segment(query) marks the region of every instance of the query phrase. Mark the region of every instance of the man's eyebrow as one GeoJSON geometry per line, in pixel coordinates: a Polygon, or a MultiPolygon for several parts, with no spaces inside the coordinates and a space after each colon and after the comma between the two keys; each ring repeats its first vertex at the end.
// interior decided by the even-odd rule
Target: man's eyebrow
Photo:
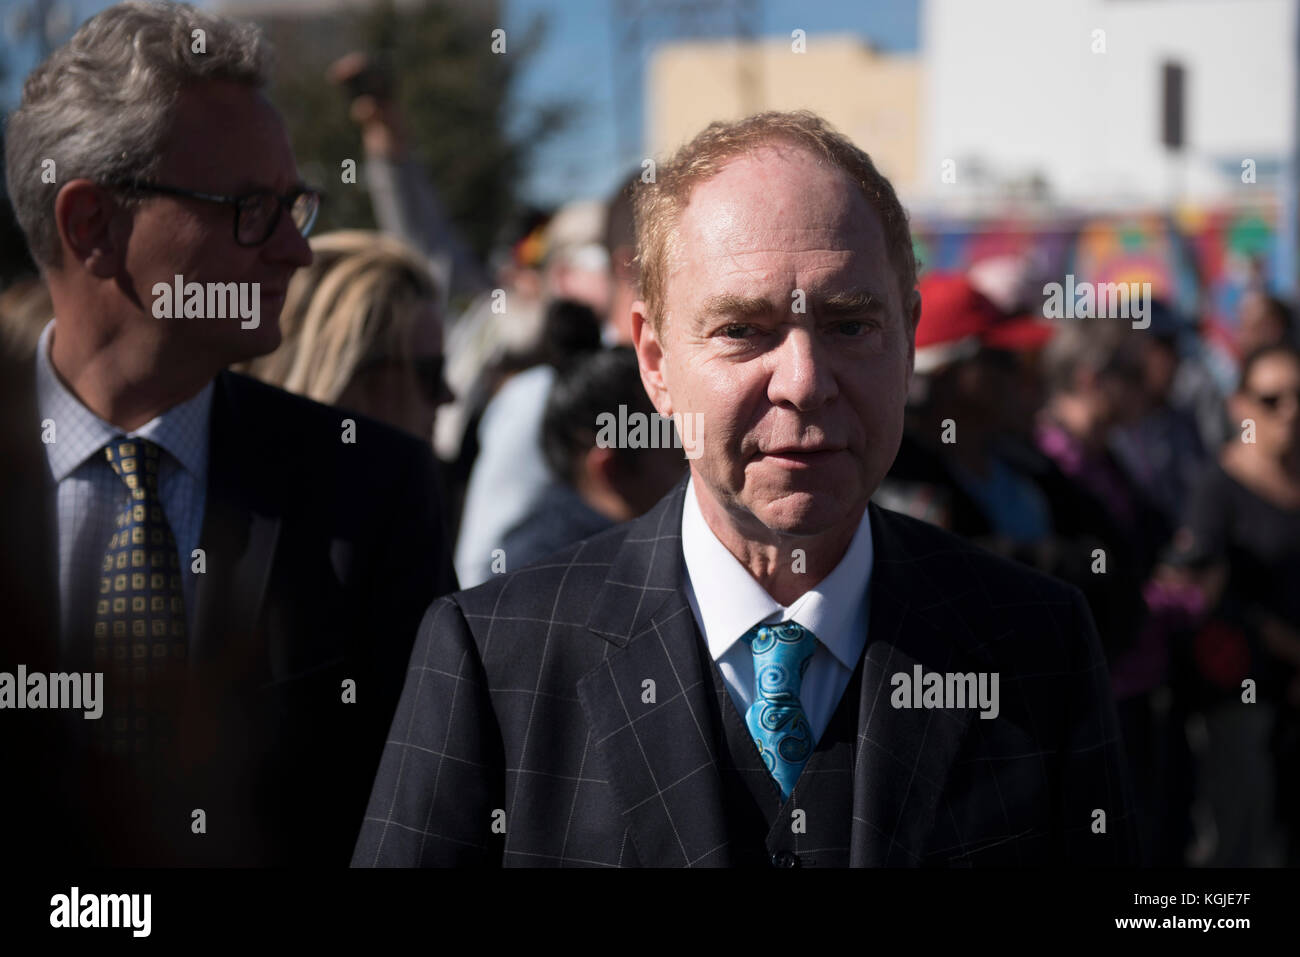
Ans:
{"type": "Polygon", "coordinates": [[[834,293],[818,300],[819,311],[835,314],[859,314],[863,312],[873,312],[882,310],[885,304],[883,297],[877,295],[868,290],[855,290],[844,292],[834,293]]]}
{"type": "MultiPolygon", "coordinates": [[[[729,293],[722,293],[711,296],[705,300],[698,315],[699,319],[724,318],[736,320],[760,318],[769,315],[774,311],[771,303],[764,297],[750,297],[729,293]]],[[[824,297],[812,296],[819,312],[832,315],[859,315],[865,312],[879,312],[885,308],[884,298],[868,290],[853,290],[833,293],[824,297]]]]}
{"type": "Polygon", "coordinates": [[[238,188],[232,191],[231,195],[239,196],[262,192],[271,192],[280,195],[284,195],[295,190],[309,188],[304,180],[296,179],[287,188],[282,190],[274,186],[263,183],[256,183],[246,180],[241,180],[238,188]]]}
{"type": "Polygon", "coordinates": [[[731,293],[722,293],[708,297],[703,303],[699,313],[701,318],[721,317],[736,318],[754,318],[769,314],[772,310],[771,304],[766,298],[741,296],[731,293]]]}

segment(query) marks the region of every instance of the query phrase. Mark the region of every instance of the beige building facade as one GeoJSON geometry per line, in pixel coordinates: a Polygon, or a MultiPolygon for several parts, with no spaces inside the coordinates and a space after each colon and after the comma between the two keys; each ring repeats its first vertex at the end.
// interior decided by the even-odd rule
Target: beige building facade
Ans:
{"type": "Polygon", "coordinates": [[[919,170],[922,87],[922,69],[917,56],[876,52],[856,36],[812,35],[805,38],[767,39],[742,45],[734,40],[672,43],[658,48],[649,65],[646,88],[646,142],[651,156],[663,156],[680,146],[711,121],[733,119],[765,109],[787,110],[805,108],[818,113],[862,147],[900,191],[907,192],[915,184],[919,170]]]}

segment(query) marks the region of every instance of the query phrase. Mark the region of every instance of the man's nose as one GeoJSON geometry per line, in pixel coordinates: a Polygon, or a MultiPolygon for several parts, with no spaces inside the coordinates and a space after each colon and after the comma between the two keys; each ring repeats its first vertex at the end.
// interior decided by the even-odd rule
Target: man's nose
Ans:
{"type": "Polygon", "coordinates": [[[303,237],[286,209],[281,215],[275,229],[263,248],[263,255],[273,262],[290,265],[295,269],[310,266],[313,260],[313,254],[307,239],[303,237]]]}
{"type": "Polygon", "coordinates": [[[831,356],[825,343],[819,342],[816,333],[798,327],[790,331],[772,355],[773,366],[768,385],[769,400],[776,405],[787,403],[800,410],[810,410],[823,405],[837,394],[837,385],[830,367],[831,356]]]}

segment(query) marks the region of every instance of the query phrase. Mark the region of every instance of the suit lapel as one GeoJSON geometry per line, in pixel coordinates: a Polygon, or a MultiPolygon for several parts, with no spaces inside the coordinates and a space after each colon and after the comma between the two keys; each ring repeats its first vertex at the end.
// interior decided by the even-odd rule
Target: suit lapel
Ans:
{"type": "Polygon", "coordinates": [[[718,759],[718,740],[707,695],[713,694],[713,684],[701,668],[698,630],[686,596],[679,527],[686,483],[685,479],[653,509],[632,523],[589,615],[588,627],[611,642],[602,664],[579,681],[578,693],[641,863],[647,866],[710,866],[728,863],[726,818],[718,759]],[[654,702],[648,701],[647,681],[654,681],[654,702]]]}
{"type": "Polygon", "coordinates": [[[256,628],[265,596],[281,525],[280,513],[286,465],[275,457],[274,447],[255,411],[247,407],[238,378],[227,372],[218,376],[212,409],[208,483],[201,544],[206,558],[206,572],[197,581],[195,627],[191,645],[191,667],[218,656],[250,665],[262,646],[256,628]],[[228,645],[233,641],[245,642],[244,653],[226,657],[236,650],[228,645]]]}
{"type": "Polygon", "coordinates": [[[970,623],[954,612],[950,601],[959,582],[929,580],[926,561],[909,542],[906,521],[873,503],[869,504],[875,560],[869,587],[869,621],[858,720],[858,746],[855,760],[851,866],[918,866],[949,773],[968,731],[973,715],[972,709],[918,709],[892,707],[892,676],[902,671],[910,675],[918,663],[926,672],[988,670],[990,658],[973,640],[970,623]]]}
{"type": "MultiPolygon", "coordinates": [[[[715,689],[700,665],[698,630],[685,595],[680,533],[684,483],[631,526],[590,614],[587,626],[611,642],[604,662],[579,682],[578,692],[641,861],[648,866],[725,865],[731,857],[719,765],[718,738],[706,697],[715,689]],[[645,680],[655,680],[656,704],[642,703],[645,680]]],[[[891,706],[892,676],[919,665],[927,672],[991,670],[992,661],[968,621],[952,609],[954,582],[929,579],[931,566],[913,542],[905,519],[870,504],[874,552],[868,630],[858,711],[850,850],[851,866],[914,866],[920,863],[945,784],[971,726],[973,709],[910,709],[891,706]]]]}
{"type": "Polygon", "coordinates": [[[59,638],[59,586],[57,552],[56,494],[49,474],[36,395],[35,358],[23,362],[4,360],[3,407],[13,414],[0,438],[5,467],[0,477],[0,526],[3,530],[3,579],[11,590],[2,604],[6,611],[4,649],[13,656],[8,665],[23,663],[32,671],[53,671],[67,665],[61,658],[59,638]]]}

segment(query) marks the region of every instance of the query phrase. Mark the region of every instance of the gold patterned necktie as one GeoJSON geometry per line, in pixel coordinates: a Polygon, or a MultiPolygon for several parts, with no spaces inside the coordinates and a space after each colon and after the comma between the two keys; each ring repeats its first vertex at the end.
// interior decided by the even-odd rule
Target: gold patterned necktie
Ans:
{"type": "Polygon", "coordinates": [[[102,562],[93,631],[95,668],[106,672],[106,708],[97,730],[100,749],[116,755],[155,757],[169,745],[172,731],[166,718],[187,651],[184,602],[176,542],[163,511],[159,491],[160,447],[148,440],[119,438],[107,444],[104,451],[110,465],[130,491],[127,504],[116,518],[115,530],[102,562]]]}

